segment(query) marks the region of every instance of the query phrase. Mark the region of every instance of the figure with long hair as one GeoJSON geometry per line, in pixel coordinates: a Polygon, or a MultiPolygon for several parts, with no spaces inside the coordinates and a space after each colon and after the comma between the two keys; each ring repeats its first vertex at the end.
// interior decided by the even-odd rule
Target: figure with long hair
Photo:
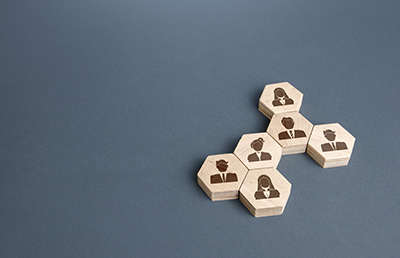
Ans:
{"type": "Polygon", "coordinates": [[[294,102],[287,94],[283,88],[282,88],[279,87],[274,89],[274,98],[273,103],[272,101],[273,106],[282,106],[294,104],[294,102]]]}
{"type": "Polygon", "coordinates": [[[258,189],[255,193],[254,195],[256,200],[261,199],[277,198],[281,196],[280,195],[279,191],[275,189],[269,176],[265,175],[260,175],[258,179],[258,189]]]}

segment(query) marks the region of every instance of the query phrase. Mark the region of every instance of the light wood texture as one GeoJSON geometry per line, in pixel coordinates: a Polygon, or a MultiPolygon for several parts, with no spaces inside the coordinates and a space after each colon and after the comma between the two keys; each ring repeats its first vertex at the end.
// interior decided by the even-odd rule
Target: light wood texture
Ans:
{"type": "Polygon", "coordinates": [[[265,133],[261,133],[247,134],[243,135],[239,141],[234,151],[234,153],[243,163],[247,168],[252,169],[257,169],[271,167],[277,167],[282,155],[282,148],[268,133],[264,132],[265,133]]]}
{"type": "Polygon", "coordinates": [[[316,162],[324,168],[337,167],[342,166],[346,166],[349,161],[354,147],[355,141],[355,137],[353,136],[338,123],[331,124],[327,124],[319,125],[314,126],[313,130],[308,143],[307,152],[316,162]]]}
{"type": "Polygon", "coordinates": [[[255,217],[259,217],[279,215],[283,213],[285,207],[291,192],[291,184],[276,168],[268,168],[266,169],[258,169],[249,171],[239,191],[239,199],[255,217]]]}
{"type": "Polygon", "coordinates": [[[303,153],[306,151],[307,143],[312,131],[313,125],[305,118],[301,114],[297,112],[287,112],[285,113],[280,113],[273,116],[267,129],[267,132],[283,147],[282,155],[285,155],[299,153],[303,153]]]}
{"type": "Polygon", "coordinates": [[[235,199],[238,199],[238,191],[246,175],[248,170],[238,158],[235,154],[230,153],[226,154],[212,155],[207,157],[197,175],[198,183],[212,201],[235,199]]]}
{"type": "Polygon", "coordinates": [[[299,112],[302,102],[303,94],[289,83],[287,82],[281,82],[283,83],[278,83],[266,85],[263,91],[259,100],[259,110],[266,116],[271,119],[274,114],[282,113],[287,112],[299,112]]]}

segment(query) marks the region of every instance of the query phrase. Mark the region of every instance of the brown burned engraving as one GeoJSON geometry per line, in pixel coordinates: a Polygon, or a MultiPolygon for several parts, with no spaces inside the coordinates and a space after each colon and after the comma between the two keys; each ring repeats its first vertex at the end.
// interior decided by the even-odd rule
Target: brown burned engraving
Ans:
{"type": "Polygon", "coordinates": [[[222,159],[217,161],[216,162],[216,167],[219,171],[221,173],[212,175],[210,177],[211,184],[222,183],[233,182],[237,182],[238,180],[237,175],[234,173],[229,173],[231,172],[226,173],[228,166],[228,162],[222,159]]]}
{"type": "Polygon", "coordinates": [[[256,200],[261,199],[277,198],[281,196],[280,195],[279,190],[275,189],[269,176],[265,175],[260,175],[258,179],[258,188],[254,195],[254,196],[256,200]]]}
{"type": "Polygon", "coordinates": [[[247,156],[249,157],[247,158],[249,162],[255,162],[260,161],[271,160],[272,157],[270,153],[261,151],[263,147],[264,139],[260,137],[252,142],[250,145],[256,152],[253,153],[247,156]]]}
{"type": "Polygon", "coordinates": [[[272,102],[272,103],[274,107],[279,106],[291,105],[294,104],[294,101],[288,96],[283,88],[282,88],[279,87],[274,89],[274,99],[272,102]]]}
{"type": "Polygon", "coordinates": [[[306,137],[306,135],[304,131],[302,130],[293,130],[294,124],[295,124],[293,119],[290,117],[284,117],[281,121],[282,125],[288,130],[279,133],[278,136],[279,140],[284,140],[289,139],[306,137]]]}
{"type": "Polygon", "coordinates": [[[326,129],[328,130],[323,131],[323,133],[326,139],[331,141],[320,145],[323,152],[333,151],[346,150],[348,149],[346,143],[344,142],[335,142],[336,136],[336,132],[330,129],[326,129]]]}

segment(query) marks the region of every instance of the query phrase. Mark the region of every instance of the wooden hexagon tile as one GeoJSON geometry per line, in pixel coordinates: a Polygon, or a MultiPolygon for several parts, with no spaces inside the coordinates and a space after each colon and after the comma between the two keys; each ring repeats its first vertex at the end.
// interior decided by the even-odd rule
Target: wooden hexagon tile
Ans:
{"type": "Polygon", "coordinates": [[[234,151],[234,153],[244,164],[248,169],[255,169],[271,167],[277,167],[282,155],[282,147],[266,132],[264,133],[244,134],[239,141],[234,151]]]}
{"type": "Polygon", "coordinates": [[[285,113],[280,113],[273,116],[267,129],[267,132],[283,147],[282,154],[283,155],[299,153],[303,153],[306,151],[307,143],[311,133],[313,126],[310,122],[299,113],[297,112],[287,112],[285,113]]]}
{"type": "Polygon", "coordinates": [[[286,112],[299,112],[302,102],[303,94],[289,83],[287,82],[281,82],[283,83],[278,83],[266,85],[263,91],[259,100],[259,110],[266,116],[270,119],[275,114],[286,112]]]}
{"type": "Polygon", "coordinates": [[[278,215],[282,214],[290,195],[291,185],[289,181],[275,168],[268,168],[266,169],[262,169],[250,170],[247,175],[239,191],[239,199],[252,214],[256,217],[260,217],[278,215]]]}
{"type": "Polygon", "coordinates": [[[310,137],[307,149],[307,153],[320,165],[324,168],[337,167],[342,166],[346,166],[350,159],[355,142],[355,137],[354,137],[338,123],[331,124],[327,124],[319,125],[314,126],[312,133],[310,137]]]}
{"type": "Polygon", "coordinates": [[[207,157],[197,175],[198,184],[213,201],[221,200],[238,199],[238,191],[248,171],[248,170],[238,158],[233,153],[228,154],[212,155],[207,157]]]}

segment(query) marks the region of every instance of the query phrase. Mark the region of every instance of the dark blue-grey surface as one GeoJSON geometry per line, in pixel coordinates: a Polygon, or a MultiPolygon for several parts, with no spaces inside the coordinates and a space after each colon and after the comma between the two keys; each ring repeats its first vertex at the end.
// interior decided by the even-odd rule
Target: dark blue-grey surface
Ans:
{"type": "Polygon", "coordinates": [[[55,1],[14,1],[2,0],[0,7],[0,257],[328,257],[398,257],[400,213],[399,134],[400,30],[399,1],[346,1],[342,0],[266,1],[207,0],[203,1],[144,1],[140,0],[93,1],[89,0],[55,1]],[[195,181],[197,172],[207,155],[232,152],[242,134],[265,131],[269,122],[257,109],[258,99],[265,84],[288,81],[304,93],[301,113],[314,124],[338,122],[358,138],[348,167],[323,169],[305,154],[283,156],[277,169],[293,184],[292,193],[282,216],[255,219],[239,201],[211,202],[195,181]]]}

